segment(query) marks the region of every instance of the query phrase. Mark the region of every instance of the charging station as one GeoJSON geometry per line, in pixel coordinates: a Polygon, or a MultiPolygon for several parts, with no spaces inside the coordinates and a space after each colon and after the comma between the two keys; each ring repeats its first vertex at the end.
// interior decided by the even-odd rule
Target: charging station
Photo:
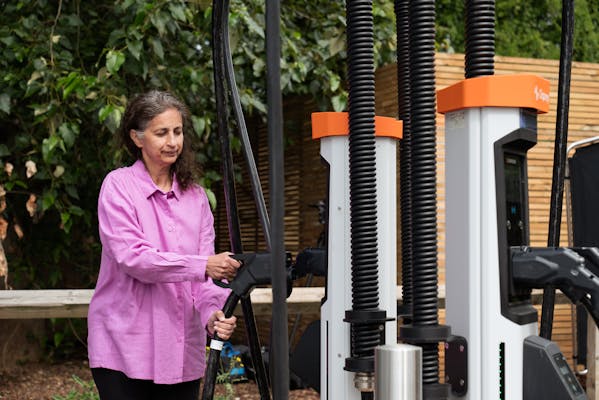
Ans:
{"type": "MultiPolygon", "coordinates": [[[[321,307],[321,380],[320,391],[321,399],[360,399],[360,392],[356,390],[354,373],[344,370],[345,361],[350,355],[350,326],[344,319],[345,311],[351,308],[352,303],[350,262],[351,254],[350,242],[349,193],[349,145],[348,136],[349,130],[347,113],[322,112],[312,114],[313,139],[321,140],[321,156],[329,172],[328,207],[328,234],[327,273],[325,293],[321,307]]],[[[396,166],[397,140],[401,138],[402,130],[401,121],[385,117],[375,117],[376,143],[376,173],[378,212],[379,276],[379,300],[380,308],[386,311],[387,315],[394,316],[397,308],[396,247],[396,166]]],[[[397,322],[395,318],[391,318],[384,324],[384,343],[396,343],[397,322]]]]}
{"type": "Polygon", "coordinates": [[[438,92],[438,109],[445,114],[446,139],[446,318],[454,334],[465,338],[467,345],[467,376],[452,376],[453,371],[446,371],[455,393],[464,392],[459,382],[467,386],[466,399],[521,399],[523,354],[523,342],[526,337],[537,334],[537,314],[528,296],[522,296],[511,287],[508,267],[509,247],[528,244],[529,226],[527,218],[528,213],[526,151],[536,143],[536,113],[548,111],[549,82],[534,76],[488,76],[468,79],[438,92]]]}

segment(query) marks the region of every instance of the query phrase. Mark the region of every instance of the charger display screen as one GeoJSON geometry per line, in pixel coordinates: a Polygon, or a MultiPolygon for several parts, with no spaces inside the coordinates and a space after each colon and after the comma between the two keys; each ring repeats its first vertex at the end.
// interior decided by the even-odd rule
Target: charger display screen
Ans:
{"type": "Polygon", "coordinates": [[[518,155],[509,154],[505,154],[504,159],[505,188],[506,204],[506,222],[508,246],[518,246],[525,245],[525,234],[523,212],[523,207],[525,199],[525,195],[524,191],[525,187],[523,165],[523,157],[518,155]]]}

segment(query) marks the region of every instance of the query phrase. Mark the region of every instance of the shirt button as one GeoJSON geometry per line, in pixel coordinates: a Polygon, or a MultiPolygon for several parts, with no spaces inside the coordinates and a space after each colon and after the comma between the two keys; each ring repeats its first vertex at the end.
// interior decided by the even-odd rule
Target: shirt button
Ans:
{"type": "Polygon", "coordinates": [[[175,231],[174,230],[174,226],[173,225],[169,225],[168,227],[168,231],[171,232],[175,231]]]}

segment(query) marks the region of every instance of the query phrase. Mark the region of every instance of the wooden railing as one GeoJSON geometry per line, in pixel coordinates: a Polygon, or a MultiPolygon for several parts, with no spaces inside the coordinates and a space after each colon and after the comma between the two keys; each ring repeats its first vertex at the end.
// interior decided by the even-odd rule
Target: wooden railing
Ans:
{"type": "MultiPolygon", "coordinates": [[[[93,294],[93,289],[56,289],[52,290],[0,290],[0,319],[26,319],[49,318],[86,318],[90,301],[93,294]]],[[[313,313],[317,312],[325,289],[321,287],[301,287],[295,288],[287,300],[290,312],[300,312],[313,313]]],[[[255,288],[250,295],[254,308],[255,315],[264,315],[269,314],[272,301],[271,288],[255,288]]],[[[398,287],[398,292],[402,291],[398,287]]]]}
{"type": "MultiPolygon", "coordinates": [[[[0,319],[34,319],[57,318],[86,318],[90,301],[93,294],[93,289],[56,289],[52,290],[0,290],[0,319]]],[[[567,298],[558,292],[556,310],[556,317],[554,321],[554,339],[559,345],[562,351],[570,358],[573,350],[571,341],[572,317],[567,298]]],[[[319,313],[319,309],[324,293],[324,287],[298,287],[293,289],[292,293],[287,300],[289,314],[304,313],[313,315],[319,313]]],[[[251,296],[255,316],[267,315],[271,314],[272,293],[270,288],[257,288],[252,291],[251,296]]],[[[587,393],[594,397],[594,390],[597,383],[595,379],[595,362],[597,358],[595,351],[595,340],[591,340],[591,345],[588,350],[587,358],[590,369],[587,379],[587,393]]],[[[439,291],[440,320],[442,324],[445,316],[445,287],[441,284],[439,291]]],[[[533,303],[539,305],[542,295],[541,291],[533,291],[533,303]]],[[[401,286],[397,286],[397,299],[401,300],[401,286]]],[[[595,337],[597,329],[589,329],[589,336],[595,337]]],[[[239,306],[235,314],[242,315],[239,306]]]]}

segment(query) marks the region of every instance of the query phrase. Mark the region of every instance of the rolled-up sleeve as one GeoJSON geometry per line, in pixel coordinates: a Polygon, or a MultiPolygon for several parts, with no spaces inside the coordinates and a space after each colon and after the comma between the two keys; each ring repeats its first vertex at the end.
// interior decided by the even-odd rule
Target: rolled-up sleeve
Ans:
{"type": "Polygon", "coordinates": [[[98,208],[99,231],[102,244],[113,258],[118,266],[127,274],[144,283],[159,283],[189,281],[206,281],[205,270],[208,253],[198,253],[202,255],[183,255],[166,251],[161,251],[154,246],[146,239],[139,222],[136,207],[127,189],[122,186],[126,184],[113,174],[109,174],[104,181],[100,192],[98,208]]]}

